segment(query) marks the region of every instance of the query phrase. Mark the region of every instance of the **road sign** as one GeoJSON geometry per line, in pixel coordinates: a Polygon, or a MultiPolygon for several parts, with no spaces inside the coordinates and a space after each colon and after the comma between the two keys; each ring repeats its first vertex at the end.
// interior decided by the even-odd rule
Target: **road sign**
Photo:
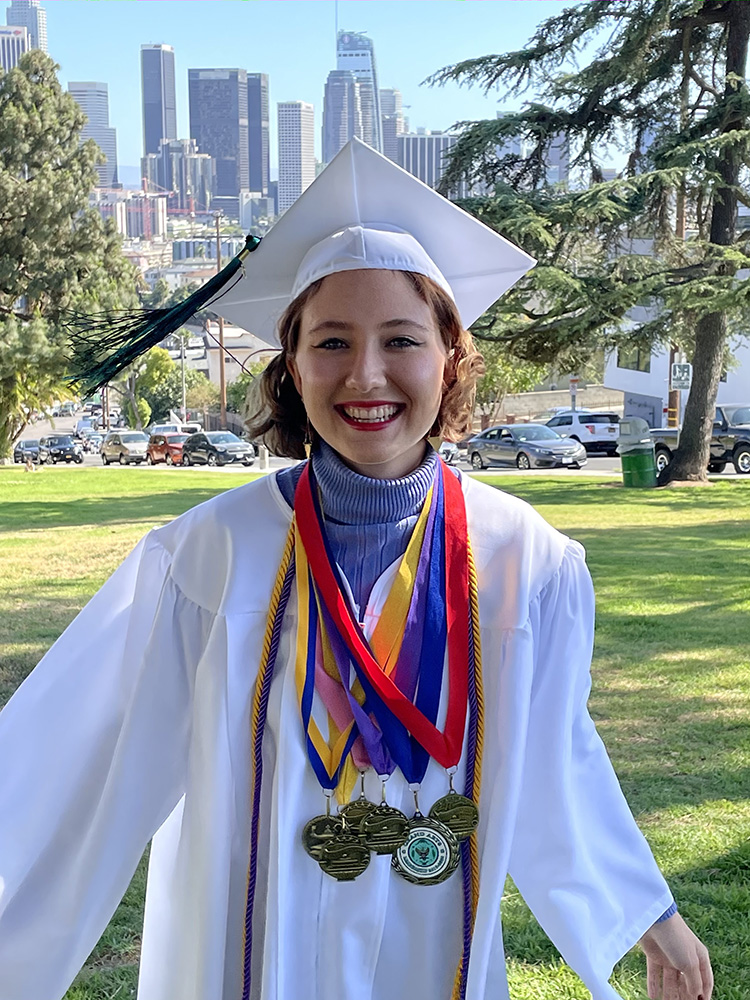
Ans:
{"type": "Polygon", "coordinates": [[[676,390],[689,390],[691,385],[692,377],[692,365],[688,363],[673,363],[671,367],[671,389],[676,390]]]}

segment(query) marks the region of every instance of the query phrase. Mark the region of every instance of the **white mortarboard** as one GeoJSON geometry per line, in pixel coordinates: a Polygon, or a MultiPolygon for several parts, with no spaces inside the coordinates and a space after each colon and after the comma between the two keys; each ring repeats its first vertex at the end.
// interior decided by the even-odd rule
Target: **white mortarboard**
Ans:
{"type": "Polygon", "coordinates": [[[535,264],[533,258],[357,138],[348,142],[325,169],[272,228],[245,263],[244,275],[213,301],[209,308],[265,341],[277,344],[276,324],[283,310],[298,294],[317,279],[338,271],[375,268],[412,271],[427,275],[452,294],[466,328],[535,264]]]}

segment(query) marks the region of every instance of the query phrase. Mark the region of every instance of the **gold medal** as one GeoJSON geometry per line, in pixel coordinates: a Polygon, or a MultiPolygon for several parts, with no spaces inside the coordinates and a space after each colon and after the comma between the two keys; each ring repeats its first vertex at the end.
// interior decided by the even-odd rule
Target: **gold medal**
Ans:
{"type": "Polygon", "coordinates": [[[365,771],[360,772],[361,788],[359,797],[348,804],[339,810],[339,814],[343,819],[348,830],[358,835],[363,821],[368,816],[375,810],[376,806],[365,797],[364,787],[365,771]]]}
{"type": "Polygon", "coordinates": [[[355,879],[367,869],[371,857],[370,852],[355,834],[344,827],[343,831],[326,843],[318,860],[321,868],[324,872],[339,881],[350,881],[355,879]]]}
{"type": "Polygon", "coordinates": [[[476,830],[479,820],[479,812],[475,803],[470,799],[458,793],[452,789],[447,794],[434,803],[429,812],[429,817],[440,822],[451,831],[459,841],[468,838],[476,830]]]}
{"type": "Polygon", "coordinates": [[[395,851],[392,861],[392,868],[406,880],[417,885],[433,885],[441,883],[452,875],[459,863],[459,852],[458,841],[450,829],[438,821],[417,813],[408,823],[407,839],[404,844],[395,851]]]}
{"type": "Polygon", "coordinates": [[[360,837],[367,848],[377,854],[391,854],[404,844],[406,840],[409,822],[405,814],[384,802],[372,810],[362,821],[360,825],[360,837]]]}
{"type": "Polygon", "coordinates": [[[327,813],[312,818],[305,826],[302,833],[302,840],[305,850],[311,857],[320,862],[324,849],[328,843],[344,832],[344,824],[341,817],[327,813]]]}

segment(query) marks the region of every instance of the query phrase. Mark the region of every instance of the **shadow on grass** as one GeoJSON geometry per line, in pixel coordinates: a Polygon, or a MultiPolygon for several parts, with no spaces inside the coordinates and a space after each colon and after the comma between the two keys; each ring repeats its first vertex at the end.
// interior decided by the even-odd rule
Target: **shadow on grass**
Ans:
{"type": "Polygon", "coordinates": [[[83,498],[66,501],[14,502],[3,503],[0,507],[0,532],[23,530],[45,530],[50,528],[78,526],[95,526],[137,521],[168,520],[224,491],[220,489],[194,488],[132,496],[83,498]]]}

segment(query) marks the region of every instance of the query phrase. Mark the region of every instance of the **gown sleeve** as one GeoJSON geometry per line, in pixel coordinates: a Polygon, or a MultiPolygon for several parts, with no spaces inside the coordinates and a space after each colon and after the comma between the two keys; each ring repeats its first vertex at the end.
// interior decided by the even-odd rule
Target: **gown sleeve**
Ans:
{"type": "Polygon", "coordinates": [[[563,957],[589,988],[594,1000],[604,1000],[618,996],[606,983],[615,964],[671,904],[672,895],[627,805],[611,763],[587,709],[594,625],[594,593],[582,546],[570,540],[558,571],[532,603],[530,623],[534,641],[535,659],[521,796],[510,862],[510,874],[530,908],[563,957]]]}
{"type": "Polygon", "coordinates": [[[147,843],[183,795],[190,723],[193,675],[210,628],[212,615],[184,598],[170,577],[170,555],[152,534],[144,539],[65,631],[0,713],[0,997],[4,1000],[60,1000],[97,941],[123,895],[147,843]]]}

